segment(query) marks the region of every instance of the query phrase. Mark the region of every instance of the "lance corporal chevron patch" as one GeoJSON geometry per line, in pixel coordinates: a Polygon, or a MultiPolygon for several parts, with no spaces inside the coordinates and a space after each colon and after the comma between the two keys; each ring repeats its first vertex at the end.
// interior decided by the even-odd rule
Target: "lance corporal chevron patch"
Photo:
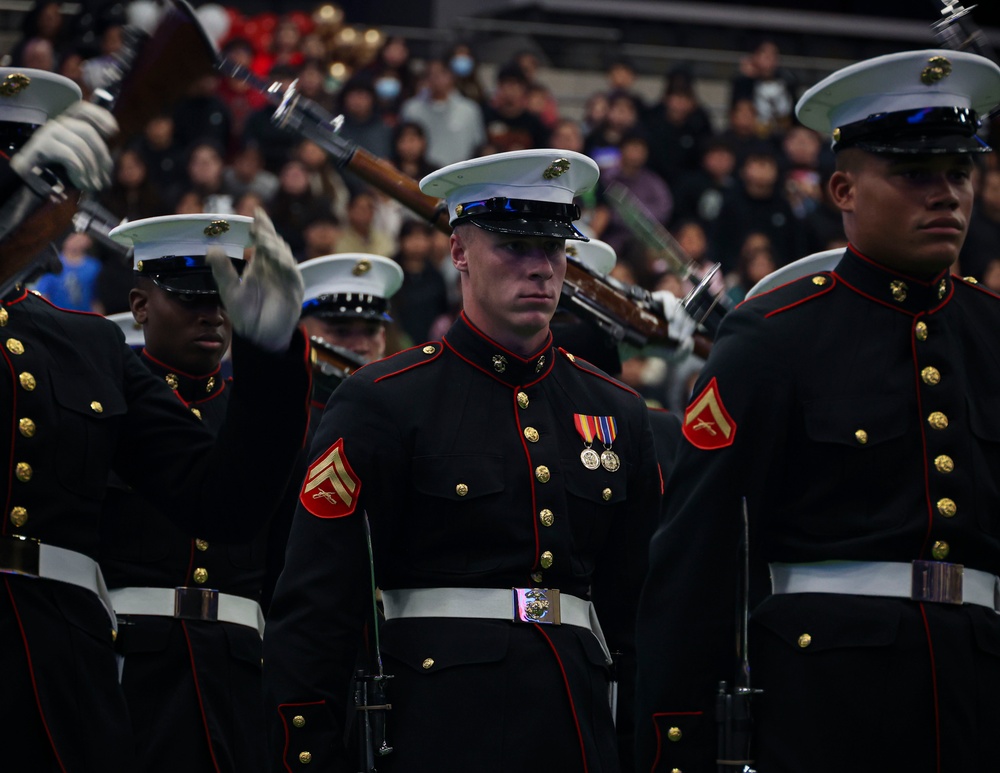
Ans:
{"type": "Polygon", "coordinates": [[[683,434],[692,445],[703,450],[712,450],[727,447],[733,443],[737,426],[722,402],[716,379],[712,378],[708,385],[691,403],[684,413],[683,434]]]}
{"type": "Polygon", "coordinates": [[[322,518],[337,518],[347,516],[354,512],[360,492],[361,482],[350,466],[343,448],[343,439],[339,439],[312,464],[307,472],[299,498],[303,507],[315,516],[322,518]]]}

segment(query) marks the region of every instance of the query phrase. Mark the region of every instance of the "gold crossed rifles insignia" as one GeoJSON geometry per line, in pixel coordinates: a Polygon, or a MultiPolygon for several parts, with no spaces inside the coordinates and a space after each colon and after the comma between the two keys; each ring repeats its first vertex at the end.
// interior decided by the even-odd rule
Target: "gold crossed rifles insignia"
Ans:
{"type": "Polygon", "coordinates": [[[707,392],[694,404],[688,409],[686,423],[690,424],[692,431],[704,430],[713,436],[717,436],[716,427],[726,439],[731,435],[732,427],[719,405],[715,391],[711,390],[707,392]],[[708,416],[703,415],[707,409],[708,416]],[[709,420],[709,415],[714,420],[709,420]]]}
{"type": "Polygon", "coordinates": [[[340,500],[348,509],[352,505],[357,484],[345,467],[340,446],[334,448],[330,453],[311,468],[302,493],[309,494],[315,499],[324,499],[331,504],[337,504],[336,496],[340,496],[340,500]],[[325,481],[329,481],[334,492],[320,488],[325,481]]]}

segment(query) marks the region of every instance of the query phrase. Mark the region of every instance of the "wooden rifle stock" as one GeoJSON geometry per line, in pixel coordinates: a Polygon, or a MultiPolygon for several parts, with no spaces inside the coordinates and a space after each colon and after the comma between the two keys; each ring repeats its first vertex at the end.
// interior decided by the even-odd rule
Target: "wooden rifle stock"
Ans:
{"type": "MultiPolygon", "coordinates": [[[[152,36],[140,39],[137,35],[120,59],[124,71],[118,81],[97,91],[93,100],[110,108],[119,124],[120,133],[107,144],[113,148],[141,133],[148,122],[182,96],[195,79],[214,72],[217,52],[186,1],[172,0],[152,36]]],[[[69,229],[78,206],[80,192],[63,183],[60,194],[43,199],[22,188],[15,194],[24,198],[20,221],[0,241],[0,281],[18,274],[40,254],[50,242],[62,236],[69,229]]]]}

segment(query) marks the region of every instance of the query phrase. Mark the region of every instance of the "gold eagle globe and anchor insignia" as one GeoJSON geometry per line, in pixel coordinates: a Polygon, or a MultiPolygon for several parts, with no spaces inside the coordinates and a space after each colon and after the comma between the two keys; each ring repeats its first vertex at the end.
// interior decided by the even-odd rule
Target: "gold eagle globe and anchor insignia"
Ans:
{"type": "Polygon", "coordinates": [[[29,86],[31,82],[31,78],[23,73],[10,73],[0,84],[0,96],[5,97],[12,97],[17,95],[29,86]]]}
{"type": "Polygon", "coordinates": [[[544,618],[548,613],[550,608],[550,604],[549,600],[543,592],[536,590],[530,590],[525,595],[525,615],[531,620],[538,621],[544,618]]]}
{"type": "Polygon", "coordinates": [[[355,276],[361,276],[369,272],[372,267],[371,261],[367,259],[360,259],[352,269],[352,274],[355,276]]]}
{"type": "Polygon", "coordinates": [[[570,161],[565,158],[560,158],[551,162],[542,175],[544,179],[549,180],[554,179],[566,173],[570,167],[570,161]]]}
{"type": "Polygon", "coordinates": [[[942,80],[950,75],[952,71],[952,67],[951,63],[946,57],[940,56],[934,56],[929,59],[927,67],[924,68],[921,74],[921,82],[926,85],[930,86],[942,80]]]}
{"type": "Polygon", "coordinates": [[[209,237],[217,237],[229,231],[230,229],[230,224],[225,220],[213,220],[204,230],[204,234],[209,237]]]}

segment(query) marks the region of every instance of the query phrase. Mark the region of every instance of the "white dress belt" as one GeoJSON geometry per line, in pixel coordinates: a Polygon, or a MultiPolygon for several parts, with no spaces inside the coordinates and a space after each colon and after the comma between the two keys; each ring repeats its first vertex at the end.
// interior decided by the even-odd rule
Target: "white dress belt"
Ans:
{"type": "Polygon", "coordinates": [[[829,561],[803,564],[770,563],[773,594],[804,593],[826,593],[905,598],[921,601],[956,604],[973,604],[1000,611],[1000,578],[990,573],[953,564],[935,561],[891,562],[829,561]]]}
{"type": "Polygon", "coordinates": [[[109,615],[113,631],[117,631],[117,622],[109,595],[98,563],[87,555],[71,550],[40,542],[36,539],[17,535],[9,535],[0,539],[0,572],[53,580],[77,586],[96,594],[109,615]]]}
{"type": "Polygon", "coordinates": [[[259,603],[251,599],[206,588],[179,587],[175,588],[143,587],[128,587],[111,590],[110,595],[115,612],[119,615],[149,615],[208,621],[219,621],[237,624],[256,629],[262,638],[264,629],[264,617],[259,603]]]}

